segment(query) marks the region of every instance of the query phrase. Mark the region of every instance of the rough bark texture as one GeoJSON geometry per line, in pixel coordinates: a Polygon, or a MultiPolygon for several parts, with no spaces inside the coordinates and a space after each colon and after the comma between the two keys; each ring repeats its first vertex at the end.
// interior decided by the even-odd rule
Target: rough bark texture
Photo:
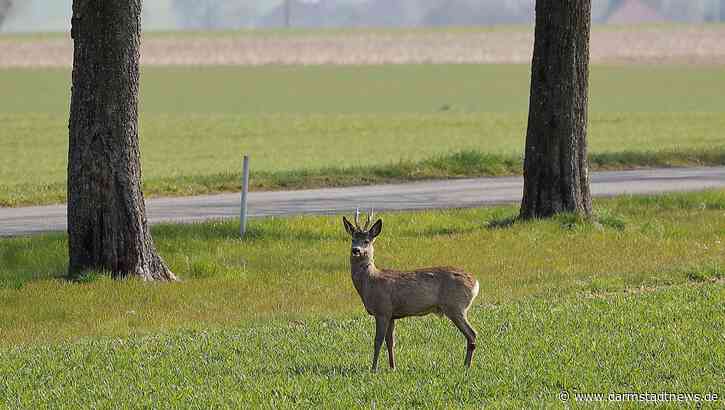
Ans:
{"type": "Polygon", "coordinates": [[[591,0],[536,0],[536,24],[531,81],[530,102],[524,168],[524,190],[520,216],[525,219],[529,218],[548,217],[561,212],[572,212],[588,216],[592,213],[586,142],[587,127],[590,25],[591,17],[591,0]]]}
{"type": "Polygon", "coordinates": [[[116,277],[134,276],[147,280],[175,280],[174,276],[157,253],[147,226],[144,200],[140,185],[141,177],[138,130],[139,57],[141,0],[118,1],[110,0],[73,0],[72,36],[74,43],[71,108],[69,124],[68,199],[69,271],[71,275],[90,270],[109,271],[116,277]]]}

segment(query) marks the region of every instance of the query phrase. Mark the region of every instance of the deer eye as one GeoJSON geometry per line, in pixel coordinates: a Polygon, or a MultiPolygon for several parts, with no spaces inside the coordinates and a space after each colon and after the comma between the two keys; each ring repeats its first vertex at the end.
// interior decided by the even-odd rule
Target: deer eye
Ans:
{"type": "Polygon", "coordinates": [[[370,245],[370,240],[364,240],[364,244],[368,245],[369,243],[370,245]]]}

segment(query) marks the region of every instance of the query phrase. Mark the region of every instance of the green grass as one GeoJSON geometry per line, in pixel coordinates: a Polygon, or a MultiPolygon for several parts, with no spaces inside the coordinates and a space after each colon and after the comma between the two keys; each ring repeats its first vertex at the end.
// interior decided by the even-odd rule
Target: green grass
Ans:
{"type": "MultiPolygon", "coordinates": [[[[487,154],[472,149],[433,157],[419,161],[403,160],[384,165],[331,166],[319,168],[285,171],[253,171],[250,183],[250,190],[301,189],[350,186],[371,184],[398,183],[423,180],[471,177],[519,175],[523,166],[523,160],[520,156],[487,154]]],[[[638,152],[634,151],[596,154],[590,155],[590,169],[594,171],[652,167],[713,166],[725,165],[725,148],[693,149],[648,152],[638,152]]],[[[231,171],[224,173],[191,176],[182,175],[153,178],[145,177],[143,187],[146,197],[163,196],[187,196],[239,190],[241,176],[240,172],[231,171]]],[[[51,183],[25,184],[0,186],[0,206],[21,206],[65,201],[65,181],[51,183]]]]}
{"type": "MultiPolygon", "coordinates": [[[[704,394],[725,393],[724,285],[680,286],[639,295],[618,295],[602,298],[573,297],[555,301],[530,299],[504,305],[479,305],[470,313],[479,332],[479,348],[472,370],[462,370],[463,340],[448,322],[431,318],[405,320],[398,327],[398,371],[367,372],[372,336],[372,321],[357,314],[348,317],[246,322],[229,329],[182,331],[143,337],[86,339],[77,343],[0,349],[0,401],[11,407],[154,407],[161,403],[168,407],[236,407],[294,408],[305,407],[366,408],[416,407],[521,408],[536,403],[536,407],[561,407],[559,392],[581,393],[612,392],[687,392],[704,394]]],[[[704,408],[716,408],[717,403],[704,403],[704,408]]]]}
{"type": "MultiPolygon", "coordinates": [[[[338,216],[260,219],[252,222],[247,240],[238,240],[238,224],[232,221],[190,225],[162,225],[154,228],[155,241],[162,255],[183,282],[175,285],[151,285],[132,281],[119,283],[94,274],[82,285],[71,284],[62,279],[66,272],[67,255],[65,235],[53,234],[0,240],[0,318],[0,344],[36,340],[54,340],[96,335],[117,336],[190,326],[224,325],[242,319],[284,317],[333,312],[337,316],[360,310],[359,303],[350,283],[346,257],[348,244],[338,216]],[[125,316],[126,310],[135,310],[139,316],[125,316]]],[[[476,274],[481,284],[481,303],[504,303],[531,296],[546,297],[685,283],[699,276],[706,280],[721,277],[725,266],[725,217],[725,191],[596,201],[602,228],[563,216],[555,220],[516,224],[506,229],[491,228],[492,223],[516,214],[514,207],[384,214],[384,233],[378,243],[378,261],[383,267],[400,268],[447,264],[458,265],[476,274]]]]}
{"type": "Polygon", "coordinates": [[[564,215],[553,220],[518,223],[499,229],[490,226],[515,214],[513,207],[386,214],[376,253],[379,265],[400,268],[439,264],[459,265],[475,273],[482,290],[469,316],[480,337],[473,369],[463,371],[464,340],[451,324],[434,316],[401,321],[398,327],[398,371],[369,374],[373,327],[351,285],[346,256],[349,245],[337,216],[254,219],[248,238],[240,242],[234,221],[154,227],[155,244],[183,282],[164,284],[112,280],[102,274],[92,274],[79,283],[65,281],[66,245],[63,234],[0,239],[0,402],[9,407],[151,406],[165,402],[168,406],[365,407],[378,406],[493,407],[559,406],[559,392],[688,392],[725,394],[725,284],[725,191],[621,198],[596,201],[598,225],[564,215]]]}
{"type": "MultiPolygon", "coordinates": [[[[437,113],[446,105],[453,112],[525,113],[528,108],[530,69],[525,65],[422,65],[353,66],[275,66],[253,67],[146,67],[143,71],[141,90],[141,109],[144,114],[354,114],[437,113]]],[[[722,112],[725,98],[720,90],[725,88],[724,66],[627,66],[593,66],[591,76],[591,110],[595,113],[620,113],[624,112],[675,113],[722,112]]],[[[0,113],[68,113],[70,89],[70,71],[63,69],[4,69],[0,78],[0,87],[13,98],[0,100],[0,113]]]]}
{"type": "MultiPolygon", "coordinates": [[[[148,195],[186,195],[237,189],[241,154],[251,153],[254,189],[296,188],[453,177],[520,173],[528,99],[528,68],[524,66],[406,65],[379,67],[310,67],[148,68],[143,71],[141,131],[145,188],[148,195]]],[[[594,169],[617,169],[644,166],[719,165],[725,164],[725,94],[725,76],[721,67],[594,67],[592,74],[592,110],[589,137],[594,169]]],[[[64,70],[5,70],[0,77],[0,88],[13,97],[0,101],[0,206],[62,202],[65,198],[69,73],[64,70]]]]}

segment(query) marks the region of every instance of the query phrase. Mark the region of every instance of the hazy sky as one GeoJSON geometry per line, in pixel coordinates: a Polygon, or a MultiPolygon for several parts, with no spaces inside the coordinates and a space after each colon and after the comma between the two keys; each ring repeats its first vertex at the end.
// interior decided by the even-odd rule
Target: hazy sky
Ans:
{"type": "MultiPolygon", "coordinates": [[[[0,31],[11,32],[45,32],[68,31],[70,27],[70,17],[72,0],[15,0],[19,6],[15,13],[9,17],[0,31]]],[[[238,28],[242,24],[255,24],[259,22],[258,17],[268,12],[274,7],[280,4],[284,0],[226,0],[223,11],[217,13],[217,17],[211,17],[215,27],[238,28]],[[256,17],[244,23],[241,15],[249,16],[250,10],[256,17]],[[218,24],[220,19],[224,19],[224,24],[218,24]]],[[[705,19],[703,15],[708,13],[725,17],[725,0],[640,0],[643,2],[663,9],[666,16],[675,20],[696,22],[705,19]]],[[[173,30],[188,27],[195,28],[189,22],[196,23],[200,21],[193,13],[185,19],[172,7],[173,0],[143,0],[144,8],[144,30],[173,30]]],[[[488,5],[488,10],[500,10],[515,4],[520,8],[522,4],[533,7],[535,0],[467,0],[473,4],[488,5]]],[[[593,16],[606,17],[613,0],[592,0],[593,16]]],[[[369,0],[295,0],[311,2],[323,1],[342,3],[361,3],[369,0]]],[[[194,0],[201,4],[205,2],[224,2],[225,0],[194,0]]],[[[388,0],[392,6],[400,0],[388,0]]],[[[380,15],[381,21],[386,16],[380,15]]]]}
{"type": "MultiPolygon", "coordinates": [[[[10,17],[1,31],[19,32],[69,31],[72,0],[18,0],[19,9],[14,15],[10,17]]],[[[146,30],[170,30],[177,28],[178,17],[171,9],[171,0],[144,0],[144,25],[146,30]]],[[[248,5],[262,13],[280,4],[281,0],[231,0],[229,1],[248,5]]],[[[337,0],[335,1],[353,3],[365,0],[337,0]]],[[[302,0],[313,2],[319,0],[302,0]]]]}

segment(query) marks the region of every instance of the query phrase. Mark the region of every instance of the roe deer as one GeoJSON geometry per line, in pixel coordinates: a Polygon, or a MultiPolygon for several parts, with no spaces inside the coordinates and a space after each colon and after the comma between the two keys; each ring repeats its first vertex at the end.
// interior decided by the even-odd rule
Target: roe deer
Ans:
{"type": "Polygon", "coordinates": [[[433,313],[447,316],[463,334],[468,342],[464,364],[470,367],[475,348],[476,332],[467,321],[467,312],[479,290],[479,283],[468,273],[460,269],[449,267],[435,267],[406,271],[396,271],[377,268],[374,263],[374,250],[373,245],[382,228],[382,220],[379,219],[367,230],[374,213],[372,209],[363,228],[359,225],[359,209],[356,213],[354,226],[343,216],[344,228],[352,238],[350,258],[352,281],[368,313],[376,318],[376,326],[372,370],[376,372],[379,354],[384,339],[386,343],[390,367],[395,370],[394,347],[394,320],[410,316],[421,316],[433,313]]]}

